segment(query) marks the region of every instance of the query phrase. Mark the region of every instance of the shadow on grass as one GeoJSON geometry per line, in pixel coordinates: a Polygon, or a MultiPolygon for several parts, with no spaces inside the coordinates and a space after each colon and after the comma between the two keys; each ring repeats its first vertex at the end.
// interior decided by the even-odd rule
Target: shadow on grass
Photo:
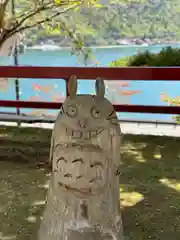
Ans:
{"type": "Polygon", "coordinates": [[[0,239],[4,240],[13,239],[22,240],[29,239],[36,240],[36,234],[38,230],[41,216],[44,208],[47,184],[48,178],[48,174],[44,169],[30,168],[24,164],[19,164],[7,162],[7,163],[1,161],[0,164],[0,239]]]}
{"type": "Polygon", "coordinates": [[[38,128],[20,128],[14,127],[0,126],[0,161],[4,160],[5,157],[7,162],[9,160],[18,163],[36,163],[40,161],[44,161],[45,157],[47,159],[49,152],[50,145],[51,131],[38,128]]]}
{"type": "MultiPolygon", "coordinates": [[[[145,136],[139,136],[125,135],[121,151],[123,164],[121,167],[122,173],[120,177],[121,183],[120,189],[121,205],[126,236],[133,240],[145,240],[149,239],[160,240],[176,240],[180,239],[180,168],[179,160],[180,156],[180,140],[176,138],[145,136]]],[[[43,129],[28,129],[24,128],[20,129],[11,127],[1,127],[0,130],[0,227],[0,239],[32,240],[36,240],[36,234],[39,228],[40,218],[44,208],[44,202],[46,194],[46,184],[49,178],[49,174],[45,169],[37,168],[37,163],[48,159],[51,131],[43,129]]]]}
{"type": "Polygon", "coordinates": [[[126,235],[130,235],[130,239],[138,240],[151,239],[166,240],[170,239],[175,240],[180,239],[180,189],[180,166],[179,162],[180,154],[180,139],[167,137],[139,136],[126,135],[124,138],[124,142],[122,150],[122,158],[123,162],[121,180],[121,198],[125,231],[126,235]]]}
{"type": "Polygon", "coordinates": [[[38,167],[37,168],[37,163],[47,161],[49,153],[49,147],[50,143],[51,131],[39,129],[23,128],[19,129],[15,127],[8,127],[0,126],[0,239],[3,240],[36,240],[36,236],[40,222],[40,217],[44,209],[47,186],[49,175],[48,170],[38,167]]]}

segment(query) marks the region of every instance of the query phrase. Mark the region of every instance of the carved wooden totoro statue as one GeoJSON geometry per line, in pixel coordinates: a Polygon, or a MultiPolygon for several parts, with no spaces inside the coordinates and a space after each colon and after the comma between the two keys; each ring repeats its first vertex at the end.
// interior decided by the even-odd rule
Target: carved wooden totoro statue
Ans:
{"type": "Polygon", "coordinates": [[[104,98],[105,90],[104,82],[98,78],[96,81],[96,95],[76,95],[77,87],[77,80],[75,76],[71,76],[68,86],[69,95],[63,104],[55,123],[52,135],[50,155],[50,163],[52,166],[52,174],[49,187],[46,206],[39,233],[39,240],[123,240],[123,232],[121,220],[119,195],[119,183],[118,168],[120,164],[120,129],[116,114],[112,105],[108,100],[104,98]]]}

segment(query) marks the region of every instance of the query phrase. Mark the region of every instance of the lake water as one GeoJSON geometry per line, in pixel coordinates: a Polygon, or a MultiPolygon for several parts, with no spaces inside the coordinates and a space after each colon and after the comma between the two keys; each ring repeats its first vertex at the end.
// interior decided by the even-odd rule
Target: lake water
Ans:
{"type": "MultiPolygon", "coordinates": [[[[154,105],[167,105],[167,103],[162,102],[160,96],[161,93],[166,93],[171,97],[176,97],[180,95],[180,82],[162,82],[154,81],[156,82],[130,81],[124,81],[122,86],[115,87],[111,87],[111,89],[107,83],[107,96],[112,102],[121,104],[154,105]],[[129,94],[131,91],[132,95],[129,94]]],[[[51,79],[46,80],[40,79],[20,79],[20,100],[60,101],[64,95],[65,91],[65,82],[51,79]]],[[[19,56],[19,65],[46,66],[85,66],[76,57],[71,55],[70,51],[66,49],[58,51],[50,51],[28,50],[23,54],[19,56]]],[[[93,51],[95,57],[99,64],[98,66],[108,66],[111,61],[127,56],[133,55],[140,51],[149,50],[153,52],[159,52],[165,45],[155,45],[147,47],[139,46],[125,46],[109,48],[94,48],[93,51]]],[[[161,114],[145,114],[119,113],[118,116],[123,119],[162,120],[172,120],[172,116],[161,114]]],[[[10,79],[7,86],[0,85],[0,99],[15,100],[15,91],[14,80],[10,79]]],[[[79,81],[78,88],[78,93],[90,93],[94,92],[94,81],[79,81]]],[[[32,109],[21,109],[21,112],[26,113],[39,115],[40,114],[46,114],[48,112],[52,114],[57,113],[57,111],[44,111],[32,109]]],[[[13,57],[2,58],[1,56],[0,63],[2,65],[13,65],[13,57]]],[[[6,112],[8,111],[15,112],[15,109],[10,109],[0,108],[0,111],[6,112]]],[[[173,47],[180,47],[180,45],[173,45],[173,47]]]]}

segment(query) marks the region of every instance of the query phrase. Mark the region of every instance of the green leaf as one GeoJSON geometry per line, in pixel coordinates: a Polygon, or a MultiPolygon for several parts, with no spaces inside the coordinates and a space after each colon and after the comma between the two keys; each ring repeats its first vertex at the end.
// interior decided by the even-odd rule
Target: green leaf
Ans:
{"type": "Polygon", "coordinates": [[[55,0],[55,2],[57,5],[61,4],[61,0],[55,0]]]}

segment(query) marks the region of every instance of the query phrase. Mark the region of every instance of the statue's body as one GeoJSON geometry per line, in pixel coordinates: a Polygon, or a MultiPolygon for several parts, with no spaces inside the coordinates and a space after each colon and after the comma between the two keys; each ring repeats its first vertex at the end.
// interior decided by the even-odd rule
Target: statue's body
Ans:
{"type": "Polygon", "coordinates": [[[55,123],[52,136],[51,145],[50,162],[52,166],[52,172],[45,210],[39,233],[39,240],[123,240],[123,234],[120,211],[119,192],[119,184],[118,167],[120,163],[120,128],[118,123],[116,114],[111,103],[104,97],[105,90],[103,80],[96,80],[96,95],[76,95],[77,87],[77,81],[75,77],[71,77],[68,88],[69,96],[65,101],[55,123]]]}

